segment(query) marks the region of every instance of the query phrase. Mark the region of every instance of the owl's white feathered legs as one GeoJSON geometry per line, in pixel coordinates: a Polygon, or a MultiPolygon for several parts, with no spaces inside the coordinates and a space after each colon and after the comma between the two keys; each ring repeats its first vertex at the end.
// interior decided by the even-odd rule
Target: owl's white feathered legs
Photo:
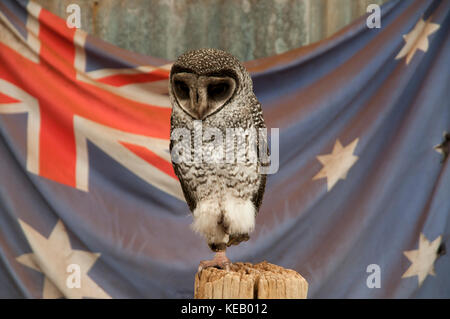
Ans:
{"type": "Polygon", "coordinates": [[[228,269],[231,264],[225,253],[226,247],[231,244],[235,244],[231,238],[238,239],[236,238],[248,239],[248,234],[255,228],[255,209],[252,203],[248,200],[244,200],[227,194],[223,200],[211,199],[200,201],[193,213],[194,217],[194,221],[191,226],[194,231],[203,235],[207,240],[209,246],[216,254],[214,259],[200,262],[199,271],[207,267],[215,267],[228,269]]]}

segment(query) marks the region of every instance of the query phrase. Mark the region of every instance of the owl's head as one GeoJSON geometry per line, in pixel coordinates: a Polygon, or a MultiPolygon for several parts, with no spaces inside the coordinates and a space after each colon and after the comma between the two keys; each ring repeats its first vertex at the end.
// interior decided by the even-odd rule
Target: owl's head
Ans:
{"type": "Polygon", "coordinates": [[[216,49],[200,49],[186,52],[177,59],[171,68],[169,86],[169,93],[172,99],[188,114],[195,119],[201,120],[217,112],[223,108],[236,96],[242,93],[242,91],[252,91],[252,83],[249,75],[247,71],[237,58],[224,51],[216,49]]]}

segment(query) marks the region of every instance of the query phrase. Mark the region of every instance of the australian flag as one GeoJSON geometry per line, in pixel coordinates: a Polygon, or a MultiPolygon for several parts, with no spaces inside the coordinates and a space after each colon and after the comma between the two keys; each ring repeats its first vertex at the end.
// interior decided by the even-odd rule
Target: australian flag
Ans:
{"type": "MultiPolygon", "coordinates": [[[[229,250],[231,261],[269,262],[298,271],[309,283],[308,298],[450,298],[450,169],[448,157],[450,137],[450,1],[391,0],[381,7],[381,28],[368,28],[365,16],[324,41],[275,56],[247,62],[268,128],[279,128],[279,171],[269,176],[264,201],[250,240],[229,250]]],[[[204,240],[189,229],[192,219],[170,161],[169,144],[171,110],[168,95],[169,61],[128,52],[68,26],[65,21],[28,0],[0,0],[0,298],[192,298],[195,274],[199,261],[210,258],[211,253],[204,240]],[[74,273],[80,274],[78,286],[70,279],[74,273]]]]}

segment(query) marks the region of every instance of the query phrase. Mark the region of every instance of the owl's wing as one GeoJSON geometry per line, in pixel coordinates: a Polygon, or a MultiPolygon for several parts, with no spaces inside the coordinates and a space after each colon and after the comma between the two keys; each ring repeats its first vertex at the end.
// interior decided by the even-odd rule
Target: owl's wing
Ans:
{"type": "MultiPolygon", "coordinates": [[[[256,212],[258,212],[261,206],[266,184],[267,176],[266,174],[260,174],[260,180],[258,191],[253,195],[252,201],[256,209],[256,212]]],[[[253,113],[253,121],[256,129],[266,128],[265,122],[263,116],[261,104],[257,100],[255,96],[254,108],[253,113]]],[[[269,166],[271,163],[262,163],[260,158],[260,154],[261,149],[267,152],[267,155],[270,155],[270,151],[268,147],[267,136],[261,136],[257,133],[257,149],[258,161],[261,166],[269,166]]]]}
{"type": "Polygon", "coordinates": [[[258,213],[261,206],[264,194],[266,184],[266,180],[267,178],[266,174],[261,174],[260,177],[260,182],[258,190],[253,196],[252,198],[252,202],[256,210],[256,213],[258,213]]]}
{"type": "MultiPolygon", "coordinates": [[[[178,165],[177,163],[172,162],[172,165],[174,169],[175,174],[178,178],[186,201],[191,211],[192,212],[196,207],[196,202],[194,197],[189,190],[187,186],[187,183],[184,181],[178,165]]],[[[172,151],[173,146],[173,142],[171,139],[170,141],[169,149],[171,153],[172,151]]]]}

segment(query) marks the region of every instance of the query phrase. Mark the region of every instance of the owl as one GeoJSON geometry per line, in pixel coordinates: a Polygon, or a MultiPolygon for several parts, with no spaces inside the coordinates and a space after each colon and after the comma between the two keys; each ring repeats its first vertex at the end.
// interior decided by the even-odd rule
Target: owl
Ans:
{"type": "Polygon", "coordinates": [[[215,254],[213,260],[200,261],[199,270],[209,267],[229,269],[231,263],[225,253],[227,247],[249,240],[249,234],[255,229],[255,218],[261,205],[266,183],[266,175],[262,169],[265,164],[261,161],[261,148],[268,152],[265,135],[257,133],[266,128],[261,106],[254,94],[252,81],[248,72],[238,59],[226,52],[216,49],[200,49],[187,52],[177,58],[171,69],[169,83],[169,95],[172,107],[171,120],[171,136],[170,149],[174,171],[180,182],[187,203],[193,215],[192,229],[203,236],[210,248],[215,254]]]}

